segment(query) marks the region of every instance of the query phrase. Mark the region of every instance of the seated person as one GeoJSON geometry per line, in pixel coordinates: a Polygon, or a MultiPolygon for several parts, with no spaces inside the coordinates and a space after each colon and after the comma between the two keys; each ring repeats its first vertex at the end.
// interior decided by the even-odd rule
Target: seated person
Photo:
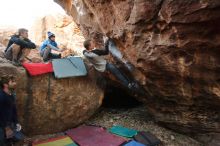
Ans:
{"type": "Polygon", "coordinates": [[[102,73],[106,71],[108,71],[114,75],[125,87],[131,88],[135,86],[135,83],[131,82],[124,76],[123,75],[116,66],[112,64],[107,62],[104,57],[104,55],[108,55],[109,54],[109,50],[108,46],[109,42],[110,41],[106,40],[105,45],[105,49],[95,49],[95,45],[93,41],[91,40],[87,40],[84,42],[84,46],[86,50],[83,51],[83,55],[89,60],[97,71],[102,73]]]}
{"type": "Polygon", "coordinates": [[[42,58],[43,56],[43,59],[45,62],[50,60],[52,59],[56,59],[61,58],[61,54],[55,54],[50,52],[53,50],[60,52],[63,52],[63,50],[59,48],[55,40],[55,35],[53,33],[49,32],[48,33],[48,39],[44,41],[40,48],[40,54],[42,58]]]}
{"type": "Polygon", "coordinates": [[[23,28],[22,28],[18,30],[18,35],[13,35],[10,39],[6,49],[5,50],[5,54],[4,54],[6,58],[7,59],[11,61],[12,61],[13,64],[17,66],[21,65],[21,63],[28,54],[30,53],[30,49],[35,49],[36,47],[36,45],[28,39],[28,30],[23,28]]]}

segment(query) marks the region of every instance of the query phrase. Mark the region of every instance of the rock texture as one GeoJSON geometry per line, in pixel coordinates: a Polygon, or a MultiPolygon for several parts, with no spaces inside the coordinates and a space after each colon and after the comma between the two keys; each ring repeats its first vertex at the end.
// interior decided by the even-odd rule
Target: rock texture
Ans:
{"type": "Polygon", "coordinates": [[[25,133],[29,135],[44,134],[59,132],[63,131],[78,125],[93,115],[102,103],[103,95],[104,97],[103,91],[99,89],[96,85],[96,81],[94,79],[95,73],[92,69],[87,77],[72,78],[64,79],[55,79],[52,74],[48,74],[35,77],[31,77],[27,75],[25,70],[21,67],[17,68],[9,63],[4,59],[0,58],[0,76],[7,74],[14,74],[17,78],[17,104],[19,119],[24,129],[25,133]]]}
{"type": "Polygon", "coordinates": [[[98,36],[107,35],[115,40],[125,59],[129,61],[134,65],[136,70],[134,76],[151,94],[151,97],[141,97],[147,105],[149,111],[155,118],[159,122],[170,128],[186,133],[191,134],[215,132],[220,133],[220,80],[219,76],[220,70],[220,0],[120,0],[54,0],[61,5],[80,27],[85,37],[98,36]]]}
{"type": "Polygon", "coordinates": [[[5,27],[1,26],[0,29],[0,43],[1,45],[0,46],[4,45],[2,46],[7,46],[9,40],[11,36],[15,34],[17,31],[17,29],[13,27],[5,27]]]}
{"type": "MultiPolygon", "coordinates": [[[[39,47],[46,38],[47,40],[47,32],[50,31],[56,34],[56,41],[57,41],[60,48],[64,48],[66,49],[62,54],[63,57],[70,55],[70,54],[75,55],[82,55],[83,45],[84,38],[78,26],[77,25],[70,16],[65,15],[61,14],[57,14],[55,15],[50,15],[40,18],[37,19],[29,31],[29,38],[37,45],[37,49],[31,50],[31,52],[28,57],[28,58],[32,59],[33,62],[38,62],[42,61],[38,51],[39,47]]],[[[6,47],[11,36],[17,33],[18,28],[10,27],[5,27],[1,26],[0,29],[0,47],[6,47]]]]}
{"type": "Polygon", "coordinates": [[[50,15],[40,18],[37,19],[34,24],[30,30],[30,37],[39,47],[46,38],[47,40],[47,32],[49,31],[53,32],[56,36],[56,40],[58,44],[61,48],[65,48],[67,49],[63,54],[63,56],[66,56],[70,54],[82,54],[83,44],[84,38],[81,32],[76,24],[71,17],[66,15],[61,14],[58,14],[54,15],[50,15]]]}

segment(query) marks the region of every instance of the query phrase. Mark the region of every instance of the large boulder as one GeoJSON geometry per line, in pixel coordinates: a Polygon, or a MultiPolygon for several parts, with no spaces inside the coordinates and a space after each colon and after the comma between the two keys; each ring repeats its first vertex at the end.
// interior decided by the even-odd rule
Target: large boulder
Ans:
{"type": "Polygon", "coordinates": [[[103,91],[96,86],[95,74],[94,70],[89,70],[89,74],[85,77],[81,77],[61,79],[55,79],[53,74],[47,74],[39,76],[32,77],[27,74],[25,70],[21,67],[16,67],[9,63],[7,60],[0,58],[0,76],[7,74],[11,74],[16,76],[17,82],[17,104],[19,120],[24,128],[25,133],[29,135],[44,134],[59,132],[63,131],[78,125],[86,120],[95,113],[102,103],[103,95],[104,97],[103,91]]]}
{"type": "Polygon", "coordinates": [[[219,76],[220,61],[219,57],[220,51],[220,0],[187,0],[183,1],[179,0],[110,0],[54,0],[59,3],[74,20],[79,26],[86,38],[96,35],[98,36],[107,35],[113,38],[127,61],[131,62],[135,67],[135,72],[134,76],[145,89],[147,89],[151,96],[141,97],[147,106],[150,113],[154,116],[157,121],[166,126],[175,130],[189,134],[208,133],[220,133],[220,81],[219,76]]]}

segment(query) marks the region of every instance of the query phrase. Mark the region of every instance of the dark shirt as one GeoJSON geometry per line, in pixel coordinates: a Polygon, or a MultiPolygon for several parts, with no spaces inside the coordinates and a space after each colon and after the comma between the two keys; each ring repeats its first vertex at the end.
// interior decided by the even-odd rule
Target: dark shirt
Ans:
{"type": "Polygon", "coordinates": [[[27,38],[23,40],[18,37],[20,36],[16,35],[13,35],[10,39],[8,44],[5,50],[5,53],[9,47],[13,44],[15,43],[16,44],[20,46],[22,50],[24,48],[28,48],[35,49],[36,47],[36,45],[32,42],[30,41],[32,40],[27,39],[27,38]]]}
{"type": "Polygon", "coordinates": [[[4,127],[9,126],[12,124],[14,124],[18,123],[17,115],[17,111],[15,101],[15,96],[11,95],[8,94],[1,90],[0,91],[0,127],[4,127]]]}

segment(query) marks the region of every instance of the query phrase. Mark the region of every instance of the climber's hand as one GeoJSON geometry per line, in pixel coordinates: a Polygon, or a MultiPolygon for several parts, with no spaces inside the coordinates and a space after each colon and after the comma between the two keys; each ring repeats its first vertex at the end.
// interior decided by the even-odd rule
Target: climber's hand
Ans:
{"type": "Polygon", "coordinates": [[[22,128],[20,124],[18,122],[16,125],[16,131],[21,131],[22,128]]]}
{"type": "Polygon", "coordinates": [[[106,36],[103,36],[104,45],[108,40],[110,39],[106,36]]]}
{"type": "Polygon", "coordinates": [[[14,137],[13,136],[13,131],[10,127],[6,127],[5,130],[5,134],[7,139],[14,137]]]}

